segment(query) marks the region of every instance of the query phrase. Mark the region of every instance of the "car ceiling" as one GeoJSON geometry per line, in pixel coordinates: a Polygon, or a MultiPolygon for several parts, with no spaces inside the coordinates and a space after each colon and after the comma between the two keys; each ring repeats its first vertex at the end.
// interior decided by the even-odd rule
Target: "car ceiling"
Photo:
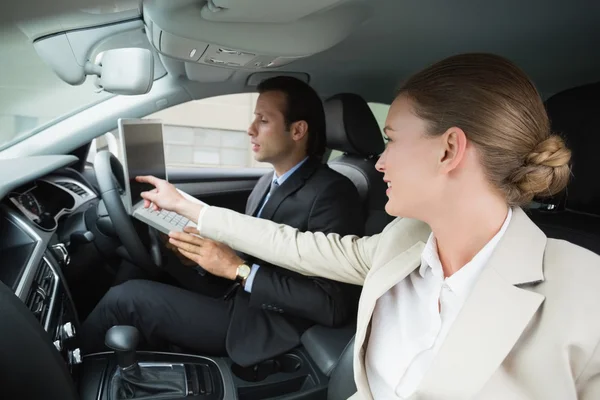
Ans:
{"type": "Polygon", "coordinates": [[[294,67],[312,73],[315,85],[326,85],[331,78],[347,82],[351,79],[381,85],[381,89],[397,86],[401,80],[429,64],[449,55],[465,52],[492,52],[509,57],[529,73],[546,96],[561,89],[600,79],[600,1],[523,1],[517,0],[487,1],[464,1],[424,0],[414,1],[378,0],[374,18],[333,49],[304,61],[299,61],[294,67]],[[329,76],[316,73],[319,71],[335,71],[329,76]]]}
{"type": "MultiPolygon", "coordinates": [[[[491,52],[506,56],[522,67],[534,80],[544,97],[566,88],[600,80],[600,53],[597,48],[600,41],[600,1],[576,0],[568,2],[561,0],[505,0],[501,1],[431,0],[408,1],[404,0],[371,0],[366,3],[372,8],[372,16],[358,27],[342,42],[329,49],[281,68],[282,71],[305,72],[311,75],[311,83],[322,94],[326,96],[345,91],[357,92],[372,101],[388,102],[403,79],[427,65],[448,55],[466,52],[491,52]]],[[[52,11],[46,2],[35,2],[39,7],[32,7],[30,0],[25,0],[0,7],[1,22],[30,16],[34,13],[48,13],[52,11]]],[[[112,4],[116,2],[61,0],[52,3],[52,8],[59,11],[80,8],[84,5],[112,4]]],[[[172,69],[184,70],[182,61],[169,60],[172,69]]],[[[238,71],[232,79],[245,81],[248,71],[238,71]]]]}

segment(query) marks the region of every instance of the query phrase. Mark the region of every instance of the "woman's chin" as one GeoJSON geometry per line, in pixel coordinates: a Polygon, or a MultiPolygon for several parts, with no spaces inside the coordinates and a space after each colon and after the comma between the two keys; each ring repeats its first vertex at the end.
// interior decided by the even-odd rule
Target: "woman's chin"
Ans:
{"type": "Polygon", "coordinates": [[[411,207],[407,202],[403,202],[393,198],[389,198],[385,206],[385,210],[387,214],[394,217],[415,218],[414,216],[418,213],[415,207],[411,207]]]}
{"type": "Polygon", "coordinates": [[[393,203],[392,199],[388,199],[388,201],[385,206],[385,209],[386,213],[394,217],[400,216],[401,214],[398,206],[393,203]]]}

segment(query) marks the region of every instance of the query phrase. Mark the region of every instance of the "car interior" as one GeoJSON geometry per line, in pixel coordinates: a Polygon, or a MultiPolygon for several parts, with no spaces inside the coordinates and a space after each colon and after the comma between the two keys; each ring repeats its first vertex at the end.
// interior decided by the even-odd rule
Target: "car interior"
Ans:
{"type": "MultiPolygon", "coordinates": [[[[119,195],[102,190],[103,186],[123,188],[123,172],[118,158],[108,155],[111,146],[100,148],[100,138],[116,130],[118,118],[144,118],[172,107],[218,96],[255,92],[260,81],[278,75],[290,75],[306,81],[321,95],[326,113],[328,152],[322,161],[351,180],[358,189],[365,211],[365,235],[377,235],[392,219],[384,210],[386,185],[374,166],[386,145],[372,104],[390,105],[403,78],[448,55],[470,52],[491,52],[510,58],[530,75],[545,102],[553,130],[564,137],[572,152],[572,178],[565,191],[552,197],[535,199],[525,210],[549,237],[565,239],[600,254],[600,184],[595,175],[596,113],[600,106],[600,3],[583,0],[472,2],[372,0],[230,0],[56,1],[49,4],[28,0],[0,7],[0,22],[4,31],[0,45],[0,103],[4,109],[0,121],[0,169],[0,398],[112,400],[124,398],[165,399],[346,399],[355,392],[352,361],[354,321],[339,329],[315,325],[301,337],[301,345],[289,352],[249,367],[241,367],[226,357],[214,357],[182,350],[150,351],[138,349],[139,335],[129,327],[119,326],[106,333],[107,351],[83,355],[78,345],[80,324],[110,287],[123,260],[147,269],[160,268],[161,251],[149,227],[132,219],[132,231],[117,232],[114,221],[129,217],[113,205],[119,195]],[[173,393],[169,396],[121,397],[120,386],[127,377],[124,367],[135,363],[173,393]],[[54,114],[45,119],[23,118],[25,107],[54,114]],[[143,255],[132,251],[133,242],[143,243],[143,255]],[[45,88],[42,77],[52,77],[53,85],[45,88]],[[26,50],[17,52],[16,37],[26,50]]],[[[260,176],[271,171],[267,168],[188,166],[168,167],[169,180],[184,191],[209,204],[244,212],[247,198],[260,176]]]]}

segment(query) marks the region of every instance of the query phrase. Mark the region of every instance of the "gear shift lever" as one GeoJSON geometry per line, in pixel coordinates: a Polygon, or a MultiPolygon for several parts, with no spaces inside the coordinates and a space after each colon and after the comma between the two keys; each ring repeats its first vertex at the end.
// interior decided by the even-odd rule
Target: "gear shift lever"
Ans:
{"type": "Polygon", "coordinates": [[[132,369],[137,366],[136,357],[136,349],[139,343],[139,331],[134,326],[121,326],[117,325],[108,330],[105,337],[105,345],[116,352],[119,367],[124,370],[132,369]]]}
{"type": "Polygon", "coordinates": [[[136,349],[139,343],[140,337],[139,331],[134,326],[117,325],[108,330],[105,337],[105,345],[115,351],[119,367],[111,379],[109,398],[117,400],[124,399],[143,399],[148,400],[152,399],[181,398],[186,396],[186,387],[187,381],[186,372],[183,366],[178,367],[168,364],[164,366],[156,365],[152,367],[138,364],[136,358],[136,349]]]}

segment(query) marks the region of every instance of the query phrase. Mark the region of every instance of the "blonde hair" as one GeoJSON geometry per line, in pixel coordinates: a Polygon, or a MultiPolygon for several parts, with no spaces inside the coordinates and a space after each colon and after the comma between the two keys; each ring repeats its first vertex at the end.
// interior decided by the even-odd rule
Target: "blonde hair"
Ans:
{"type": "Polygon", "coordinates": [[[503,193],[511,206],[525,205],[536,196],[544,197],[558,193],[566,186],[570,173],[569,164],[571,153],[560,136],[550,133],[550,123],[539,93],[523,71],[505,58],[489,54],[464,54],[446,58],[411,77],[400,89],[399,95],[405,95],[410,99],[416,115],[428,122],[430,135],[440,135],[452,127],[461,128],[479,151],[482,164],[490,182],[503,193]]]}

